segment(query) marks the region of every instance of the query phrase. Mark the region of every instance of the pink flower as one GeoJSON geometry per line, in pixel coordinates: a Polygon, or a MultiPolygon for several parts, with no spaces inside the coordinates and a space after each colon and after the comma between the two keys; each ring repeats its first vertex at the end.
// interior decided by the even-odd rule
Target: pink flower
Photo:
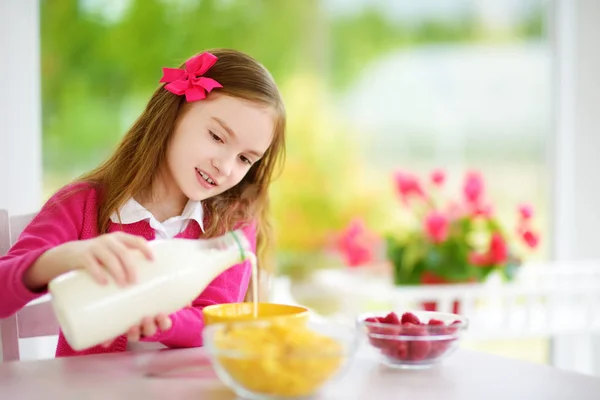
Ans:
{"type": "Polygon", "coordinates": [[[466,213],[458,202],[450,201],[446,207],[445,206],[446,212],[447,217],[448,216],[449,220],[455,220],[461,217],[466,213]]]}
{"type": "Polygon", "coordinates": [[[506,262],[508,258],[508,250],[507,245],[503,237],[498,233],[494,233],[491,240],[490,245],[489,252],[490,260],[492,264],[502,264],[506,262]]]}
{"type": "Polygon", "coordinates": [[[354,219],[349,225],[341,234],[337,239],[335,245],[336,249],[341,253],[347,265],[352,266],[358,266],[370,263],[375,259],[375,249],[379,241],[376,235],[368,231],[363,221],[359,219],[354,219]]]}
{"type": "Polygon", "coordinates": [[[431,174],[430,178],[433,184],[437,186],[441,186],[443,185],[445,181],[446,175],[444,171],[440,169],[435,169],[431,174]]]}
{"type": "Polygon", "coordinates": [[[532,206],[528,205],[521,205],[519,208],[519,213],[522,220],[528,220],[532,218],[533,214],[533,210],[532,206]]]}
{"type": "Polygon", "coordinates": [[[522,233],[522,238],[525,243],[532,249],[537,247],[539,243],[539,236],[533,232],[529,230],[527,230],[522,233]]]}
{"type": "Polygon", "coordinates": [[[475,204],[472,209],[472,214],[475,216],[479,216],[485,218],[491,218],[493,214],[493,209],[491,205],[477,204],[475,204]]]}
{"type": "Polygon", "coordinates": [[[399,195],[405,203],[411,197],[424,197],[424,193],[419,181],[417,177],[409,173],[401,171],[397,171],[394,175],[397,190],[399,195]]]}
{"type": "Polygon", "coordinates": [[[447,217],[443,214],[437,211],[433,211],[426,217],[424,229],[427,234],[434,243],[439,243],[443,242],[447,239],[449,231],[449,222],[447,217]]]}
{"type": "Polygon", "coordinates": [[[465,181],[463,188],[463,191],[466,201],[471,204],[476,204],[480,201],[483,194],[484,188],[484,182],[482,177],[480,173],[472,171],[472,172],[467,173],[465,181]]]}

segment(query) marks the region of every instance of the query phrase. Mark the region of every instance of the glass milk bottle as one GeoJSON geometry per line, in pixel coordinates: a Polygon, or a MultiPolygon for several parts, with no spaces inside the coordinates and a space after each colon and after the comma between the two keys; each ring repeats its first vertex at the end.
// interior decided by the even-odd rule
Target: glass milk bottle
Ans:
{"type": "Polygon", "coordinates": [[[219,237],[210,239],[182,239],[156,240],[148,243],[155,258],[151,261],[137,251],[134,259],[137,279],[136,284],[120,287],[112,279],[105,285],[98,284],[86,270],[74,270],[57,277],[50,282],[48,287],[52,297],[53,308],[66,340],[74,350],[79,351],[95,346],[125,333],[130,327],[140,323],[143,317],[156,315],[160,313],[170,314],[184,307],[195,299],[220,273],[246,259],[251,259],[253,271],[252,277],[253,287],[256,287],[256,259],[250,248],[250,244],[241,230],[236,230],[219,237]]]}

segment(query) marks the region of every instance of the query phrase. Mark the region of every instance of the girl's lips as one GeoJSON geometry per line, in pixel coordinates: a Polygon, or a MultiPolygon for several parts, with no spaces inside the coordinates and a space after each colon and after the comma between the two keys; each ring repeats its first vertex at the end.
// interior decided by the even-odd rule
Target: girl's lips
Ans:
{"type": "Polygon", "coordinates": [[[201,186],[202,186],[207,189],[211,189],[215,187],[217,185],[213,185],[208,182],[200,173],[200,171],[196,169],[196,175],[197,179],[201,186]]]}

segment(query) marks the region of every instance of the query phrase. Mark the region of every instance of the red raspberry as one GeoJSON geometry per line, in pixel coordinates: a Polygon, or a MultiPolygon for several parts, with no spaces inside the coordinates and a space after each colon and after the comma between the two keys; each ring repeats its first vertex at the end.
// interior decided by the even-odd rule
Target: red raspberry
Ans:
{"type": "Polygon", "coordinates": [[[441,356],[456,339],[448,339],[450,340],[432,341],[431,344],[431,350],[428,356],[428,358],[432,359],[441,356]]]}
{"type": "Polygon", "coordinates": [[[390,338],[375,337],[372,335],[390,335],[394,336],[398,334],[399,330],[399,326],[385,323],[385,318],[379,317],[372,317],[365,319],[366,322],[373,323],[382,324],[378,326],[371,326],[367,325],[367,329],[369,330],[369,342],[375,347],[380,349],[384,349],[394,345],[394,340],[390,338]]]}
{"type": "MultiPolygon", "coordinates": [[[[440,356],[445,353],[448,348],[456,339],[452,339],[432,341],[432,345],[431,350],[429,356],[431,358],[436,358],[440,356]]],[[[441,328],[440,332],[432,333],[433,334],[441,335],[448,334],[452,335],[458,330],[458,326],[463,323],[459,320],[456,320],[448,326],[444,328],[441,328]]]]}
{"type": "Polygon", "coordinates": [[[382,353],[387,356],[397,360],[405,361],[409,360],[409,347],[407,341],[396,340],[393,345],[390,345],[389,347],[382,349],[382,353]]]}
{"type": "Polygon", "coordinates": [[[459,328],[462,323],[460,320],[457,320],[453,322],[447,327],[447,333],[454,334],[459,328]]]}
{"type": "Polygon", "coordinates": [[[417,325],[420,325],[421,323],[417,316],[412,313],[408,312],[407,312],[402,315],[401,322],[402,324],[409,323],[417,325]]]}
{"type": "Polygon", "coordinates": [[[429,319],[428,325],[435,326],[445,326],[444,322],[440,320],[436,319],[431,319],[430,321],[429,319]]]}
{"type": "Polygon", "coordinates": [[[431,319],[428,323],[428,328],[429,334],[434,335],[442,335],[447,333],[446,325],[443,321],[435,319],[431,319]]]}
{"type": "MultiPolygon", "coordinates": [[[[428,340],[411,340],[407,342],[409,349],[409,360],[415,361],[419,361],[425,359],[429,353],[431,349],[431,342],[428,340]]],[[[427,336],[427,330],[426,326],[422,325],[416,325],[411,323],[407,323],[402,325],[402,334],[408,336],[427,336]]]]}
{"type": "Polygon", "coordinates": [[[386,317],[381,320],[381,323],[392,324],[396,325],[400,325],[402,323],[401,322],[398,317],[394,312],[390,312],[386,317]]]}

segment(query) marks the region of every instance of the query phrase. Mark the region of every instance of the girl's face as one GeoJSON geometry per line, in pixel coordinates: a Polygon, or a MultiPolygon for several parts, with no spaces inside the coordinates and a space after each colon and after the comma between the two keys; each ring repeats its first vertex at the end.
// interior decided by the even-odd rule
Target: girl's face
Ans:
{"type": "Polygon", "coordinates": [[[274,118],[271,110],[251,102],[220,94],[212,94],[208,99],[186,104],[179,115],[167,153],[167,185],[176,188],[189,199],[200,201],[222,193],[239,183],[255,162],[259,161],[271,144],[274,130],[274,118]]]}

